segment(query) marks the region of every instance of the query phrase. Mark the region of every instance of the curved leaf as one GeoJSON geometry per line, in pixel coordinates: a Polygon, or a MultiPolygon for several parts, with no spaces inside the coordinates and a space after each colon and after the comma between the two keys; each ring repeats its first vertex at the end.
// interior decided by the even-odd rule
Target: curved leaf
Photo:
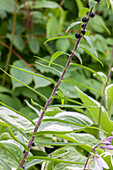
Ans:
{"type": "Polygon", "coordinates": [[[69,25],[66,31],[66,34],[69,30],[70,29],[76,25],[83,23],[80,21],[76,21],[78,22],[75,22],[69,25]]]}
{"type": "Polygon", "coordinates": [[[47,40],[46,40],[44,44],[50,41],[59,39],[64,38],[76,39],[76,38],[72,36],[66,36],[68,35],[64,36],[60,36],[51,38],[47,40]]]}
{"type": "Polygon", "coordinates": [[[90,11],[90,9],[86,8],[82,8],[79,12],[79,17],[80,17],[84,14],[90,11]]]}

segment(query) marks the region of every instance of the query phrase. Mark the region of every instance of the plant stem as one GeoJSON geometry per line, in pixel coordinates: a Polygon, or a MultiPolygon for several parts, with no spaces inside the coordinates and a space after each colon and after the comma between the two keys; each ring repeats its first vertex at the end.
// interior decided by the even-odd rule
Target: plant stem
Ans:
{"type": "MultiPolygon", "coordinates": [[[[98,129],[100,126],[101,117],[102,107],[103,101],[106,87],[111,77],[111,75],[113,71],[112,67],[113,57],[113,45],[112,47],[112,51],[110,64],[108,76],[107,81],[104,86],[103,90],[102,94],[103,92],[103,95],[101,95],[100,107],[99,114],[98,125],[98,129]]],[[[98,132],[98,138],[99,136],[99,130],[98,132]]]]}
{"type": "Polygon", "coordinates": [[[82,170],[85,170],[87,165],[92,152],[102,143],[98,143],[100,144],[95,145],[90,152],[84,166],[84,169],[82,170]]]}
{"type": "MultiPolygon", "coordinates": [[[[8,70],[8,68],[10,61],[12,53],[13,42],[14,38],[16,23],[17,9],[17,6],[18,0],[15,0],[14,13],[13,22],[13,26],[11,38],[9,52],[8,52],[6,64],[5,69],[6,73],[8,70]]],[[[3,86],[5,84],[6,76],[5,72],[3,75],[2,84],[3,86]]]]}
{"type": "MultiPolygon", "coordinates": [[[[44,115],[47,109],[50,102],[51,102],[52,98],[55,94],[64,76],[64,75],[66,72],[70,64],[72,58],[74,54],[74,53],[76,50],[82,37],[82,34],[79,39],[78,39],[72,52],[70,55],[64,70],[63,71],[60,78],[59,79],[55,87],[54,88],[52,93],[50,97],[46,103],[44,107],[44,109],[46,110],[42,111],[41,116],[40,116],[38,121],[34,130],[31,138],[28,144],[29,151],[30,151],[33,141],[35,137],[33,136],[37,131],[40,125],[44,115]]],[[[29,152],[27,152],[25,151],[24,155],[20,164],[21,169],[22,168],[25,162],[25,158],[26,159],[29,152]]],[[[85,30],[87,25],[90,18],[90,15],[93,9],[93,6],[89,12],[88,17],[88,21],[87,19],[86,25],[83,29],[85,30]]]]}

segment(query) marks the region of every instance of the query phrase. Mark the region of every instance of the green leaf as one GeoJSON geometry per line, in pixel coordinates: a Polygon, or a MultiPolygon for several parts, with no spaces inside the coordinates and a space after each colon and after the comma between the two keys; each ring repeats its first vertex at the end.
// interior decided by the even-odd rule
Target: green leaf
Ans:
{"type": "Polygon", "coordinates": [[[106,105],[108,110],[108,114],[110,118],[113,113],[113,84],[111,84],[107,86],[105,90],[106,100],[106,105]]]}
{"type": "MultiPolygon", "coordinates": [[[[76,87],[76,89],[80,97],[80,98],[85,105],[96,106],[98,106],[94,108],[88,107],[87,108],[87,109],[93,120],[97,125],[98,123],[100,108],[100,103],[95,100],[81,91],[81,90],[76,87]]],[[[113,124],[113,123],[109,118],[107,113],[103,106],[102,107],[101,112],[101,116],[100,127],[104,130],[110,134],[108,135],[111,135],[113,124]]]]}
{"type": "Polygon", "coordinates": [[[90,11],[90,9],[86,8],[82,8],[79,12],[79,17],[80,17],[84,14],[90,11]]]}
{"type": "MultiPolygon", "coordinates": [[[[18,163],[19,164],[19,162],[14,153],[8,148],[7,145],[6,146],[4,142],[0,142],[0,150],[2,148],[5,149],[13,158],[16,161],[16,163],[18,163]]],[[[12,143],[13,147],[15,146],[12,143]]],[[[7,143],[6,143],[7,144],[7,143]]],[[[6,155],[7,155],[7,154],[6,155]]]]}
{"type": "Polygon", "coordinates": [[[49,1],[36,1],[34,7],[35,9],[42,8],[58,8],[59,4],[58,6],[58,3],[49,1]]]}
{"type": "Polygon", "coordinates": [[[33,99],[31,99],[31,103],[34,105],[36,105],[40,107],[44,112],[45,110],[45,108],[39,104],[33,101],[33,99]]]}
{"type": "Polygon", "coordinates": [[[51,82],[43,78],[36,76],[34,76],[34,80],[35,86],[34,88],[36,89],[40,87],[45,87],[51,84],[51,82]]]}
{"type": "Polygon", "coordinates": [[[9,131],[12,138],[13,139],[18,143],[22,145],[27,152],[29,152],[29,150],[28,146],[18,140],[13,133],[10,127],[9,126],[9,131]]]}
{"type": "Polygon", "coordinates": [[[41,159],[54,162],[68,163],[71,164],[79,164],[83,165],[85,163],[78,162],[66,161],[61,159],[57,159],[50,157],[37,156],[33,156],[25,159],[27,160],[40,159],[41,159]]]}
{"type": "Polygon", "coordinates": [[[28,117],[24,114],[23,114],[20,112],[8,106],[0,101],[0,104],[5,107],[11,110],[20,115],[24,117],[29,121],[35,126],[37,125],[28,117]]]}
{"type": "Polygon", "coordinates": [[[109,9],[110,4],[110,0],[106,0],[108,7],[109,9]]]}
{"type": "Polygon", "coordinates": [[[107,27],[101,22],[98,20],[94,18],[94,20],[100,24],[100,25],[104,27],[109,34],[111,34],[107,27]]]}
{"type": "Polygon", "coordinates": [[[93,0],[89,0],[89,3],[90,7],[94,7],[97,3],[97,2],[93,0]]]}
{"type": "Polygon", "coordinates": [[[17,130],[18,131],[27,139],[27,137],[24,132],[17,127],[7,120],[1,116],[0,115],[0,119],[6,123],[10,126],[17,130]]]}
{"type": "Polygon", "coordinates": [[[82,64],[82,59],[79,53],[75,51],[72,52],[76,55],[75,56],[80,60],[81,66],[82,64]]]}
{"type": "Polygon", "coordinates": [[[12,0],[6,0],[4,1],[0,0],[0,9],[7,12],[12,13],[14,12],[14,1],[12,0]]]}
{"type": "Polygon", "coordinates": [[[63,54],[70,55],[62,51],[58,51],[54,53],[50,60],[49,65],[50,66],[54,60],[58,57],[63,54]]]}
{"type": "Polygon", "coordinates": [[[98,58],[98,56],[96,52],[90,39],[90,38],[84,35],[85,39],[87,40],[94,52],[97,58],[98,58]]]}
{"type": "Polygon", "coordinates": [[[70,83],[80,86],[85,87],[85,88],[100,94],[103,95],[104,95],[102,92],[98,91],[93,88],[89,87],[85,85],[74,81],[68,80],[62,80],[62,82],[70,83]]]}
{"type": "Polygon", "coordinates": [[[56,18],[57,17],[52,17],[54,18],[51,18],[48,20],[46,29],[47,31],[47,38],[50,38],[56,36],[60,34],[60,29],[58,21],[56,18]]]}
{"type": "Polygon", "coordinates": [[[64,51],[65,52],[70,49],[70,41],[67,39],[58,39],[56,42],[56,47],[57,51],[64,51]]]}
{"type": "Polygon", "coordinates": [[[38,41],[36,37],[30,36],[32,37],[28,37],[29,46],[31,50],[34,54],[37,54],[39,51],[39,45],[38,41]]]}
{"type": "Polygon", "coordinates": [[[42,97],[46,100],[48,99],[44,96],[44,95],[37,91],[32,88],[26,84],[20,81],[6,72],[2,69],[1,69],[3,72],[16,81],[24,86],[25,86],[36,93],[42,97]]]}
{"type": "Polygon", "coordinates": [[[66,31],[66,33],[73,27],[76,25],[83,23],[80,21],[76,21],[78,22],[75,22],[69,25],[66,31]]]}
{"type": "Polygon", "coordinates": [[[64,38],[68,39],[66,38],[68,38],[77,40],[76,39],[76,38],[72,36],[66,36],[68,35],[64,36],[60,36],[51,38],[45,41],[45,43],[49,42],[50,41],[59,39],[64,38]]]}
{"type": "MultiPolygon", "coordinates": [[[[56,63],[52,63],[52,64],[61,68],[64,70],[65,70],[65,67],[56,63]]],[[[37,56],[34,56],[37,58],[41,60],[41,61],[45,61],[43,62],[49,63],[49,61],[44,59],[37,56]]],[[[37,62],[36,61],[36,63],[37,63],[37,62]]]]}
{"type": "MultiPolygon", "coordinates": [[[[24,49],[25,45],[24,41],[21,37],[21,35],[15,35],[14,38],[13,43],[16,48],[21,51],[24,49]]],[[[7,34],[7,36],[11,42],[11,34],[7,34]]]]}
{"type": "MultiPolygon", "coordinates": [[[[27,74],[29,73],[22,72],[16,69],[13,68],[13,66],[10,70],[12,76],[16,78],[24,83],[28,85],[29,84],[32,82],[32,75],[27,74]]],[[[24,69],[32,71],[31,70],[28,66],[27,68],[26,64],[22,61],[18,60],[14,62],[13,65],[14,66],[19,67],[24,69]]],[[[12,80],[13,88],[24,86],[22,84],[17,81],[16,82],[13,78],[12,80]]]]}
{"type": "Polygon", "coordinates": [[[105,78],[93,70],[88,67],[78,64],[72,63],[69,65],[73,65],[78,66],[87,70],[88,70],[94,74],[95,74],[99,77],[106,82],[107,82],[105,78]]]}
{"type": "Polygon", "coordinates": [[[7,170],[11,170],[11,169],[7,163],[3,160],[0,158],[0,164],[7,170]]]}
{"type": "Polygon", "coordinates": [[[78,7],[78,10],[82,9],[84,7],[83,4],[82,0],[75,0],[78,7]]]}
{"type": "Polygon", "coordinates": [[[103,65],[103,63],[91,52],[86,48],[81,46],[79,46],[80,48],[84,50],[84,51],[90,55],[96,60],[101,63],[102,67],[103,65]]]}

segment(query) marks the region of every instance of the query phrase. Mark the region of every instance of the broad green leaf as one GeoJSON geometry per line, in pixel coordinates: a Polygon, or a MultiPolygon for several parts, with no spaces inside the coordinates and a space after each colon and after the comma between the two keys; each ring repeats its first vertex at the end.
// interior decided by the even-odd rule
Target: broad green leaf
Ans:
{"type": "Polygon", "coordinates": [[[100,94],[103,95],[105,95],[101,92],[96,90],[85,85],[74,81],[68,80],[62,80],[62,82],[65,82],[74,84],[80,86],[85,87],[85,88],[100,94]]]}
{"type": "Polygon", "coordinates": [[[0,153],[0,158],[6,162],[11,168],[11,169],[16,168],[18,168],[20,162],[22,158],[23,154],[21,147],[11,139],[9,140],[1,141],[0,144],[0,151],[1,155],[0,153]]]}
{"type": "Polygon", "coordinates": [[[14,66],[15,65],[11,65],[11,67],[12,67],[19,70],[30,74],[31,75],[36,76],[49,81],[50,82],[54,84],[55,82],[50,78],[44,76],[40,74],[32,72],[28,70],[14,66]]]}
{"type": "MultiPolygon", "coordinates": [[[[11,75],[18,79],[24,83],[28,85],[29,84],[32,82],[32,75],[27,74],[29,73],[22,72],[18,70],[17,70],[12,67],[10,70],[11,75]]],[[[18,60],[14,62],[13,65],[14,66],[19,67],[30,71],[32,70],[28,67],[26,65],[23,61],[19,60],[18,60]]],[[[12,80],[13,88],[19,87],[23,86],[23,85],[19,83],[20,82],[14,80],[13,78],[12,80]]]]}
{"type": "Polygon", "coordinates": [[[3,160],[0,158],[0,164],[7,170],[11,170],[11,169],[7,163],[3,160]]]}
{"type": "Polygon", "coordinates": [[[3,72],[16,81],[24,86],[25,86],[36,93],[42,97],[46,100],[48,99],[44,96],[44,95],[37,91],[32,88],[26,84],[17,79],[6,72],[2,69],[1,69],[3,72]]]}
{"type": "Polygon", "coordinates": [[[79,53],[75,51],[73,51],[75,55],[79,60],[82,66],[82,59],[79,53]]]}
{"type": "Polygon", "coordinates": [[[90,9],[86,8],[82,8],[79,12],[79,17],[80,17],[84,14],[90,11],[90,9]]]}
{"type": "MultiPolygon", "coordinates": [[[[82,144],[82,145],[85,145],[86,143],[83,144],[84,143],[71,143],[67,142],[69,143],[61,142],[51,142],[49,143],[39,143],[38,146],[46,146],[50,145],[55,146],[78,146],[82,144]]],[[[45,132],[45,134],[46,134],[46,133],[45,132]]],[[[38,135],[38,134],[37,133],[37,135],[38,135]]]]}
{"type": "Polygon", "coordinates": [[[88,67],[78,64],[72,63],[69,65],[73,65],[81,67],[87,70],[88,70],[94,74],[95,74],[106,82],[107,82],[106,79],[96,72],[88,67]]]}
{"type": "Polygon", "coordinates": [[[0,101],[0,104],[5,107],[11,110],[20,115],[24,117],[29,121],[35,126],[37,125],[28,117],[24,114],[23,114],[20,112],[8,106],[0,101]]]}
{"type": "Polygon", "coordinates": [[[50,60],[49,65],[50,66],[54,60],[58,57],[63,54],[70,55],[62,51],[58,51],[54,53],[50,60]]]}
{"type": "MultiPolygon", "coordinates": [[[[95,106],[99,106],[98,107],[92,108],[91,107],[87,107],[87,109],[89,112],[89,113],[93,119],[93,120],[97,125],[98,123],[100,108],[100,103],[95,100],[81,91],[81,90],[76,87],[76,89],[80,97],[80,98],[85,105],[95,106]]],[[[108,114],[104,108],[103,105],[101,111],[101,116],[100,127],[104,130],[109,133],[110,136],[113,128],[113,122],[109,119],[108,114]]]]}
{"type": "Polygon", "coordinates": [[[96,52],[92,43],[89,37],[88,37],[84,35],[85,38],[91,47],[95,54],[98,59],[98,57],[97,52],[96,52]]]}
{"type": "Polygon", "coordinates": [[[98,20],[94,18],[94,20],[104,27],[109,34],[111,34],[107,27],[101,22],[98,20]]]}
{"type": "Polygon", "coordinates": [[[84,7],[83,4],[82,0],[75,0],[76,3],[78,7],[78,10],[82,9],[84,7]]]}
{"type": "Polygon", "coordinates": [[[68,39],[67,38],[73,39],[77,39],[76,38],[72,36],[69,36],[65,35],[67,36],[63,35],[65,36],[60,36],[51,38],[45,41],[45,43],[49,42],[50,41],[59,39],[64,38],[68,39]]]}
{"type": "Polygon", "coordinates": [[[52,17],[54,18],[50,18],[48,21],[46,29],[47,31],[47,38],[51,38],[60,34],[60,29],[58,21],[56,18],[57,17],[52,17]]]}
{"type": "MultiPolygon", "coordinates": [[[[25,45],[24,41],[21,37],[21,35],[15,35],[14,38],[13,43],[16,48],[21,51],[24,49],[25,45]]],[[[7,34],[7,36],[11,42],[11,34],[7,34]]]]}
{"type": "Polygon", "coordinates": [[[39,51],[39,47],[40,49],[38,41],[36,37],[30,36],[32,37],[28,37],[29,46],[31,51],[32,52],[34,53],[32,54],[37,54],[39,51]]]}
{"type": "Polygon", "coordinates": [[[14,1],[12,0],[6,0],[4,1],[0,0],[0,9],[7,12],[12,13],[14,12],[14,1]]]}
{"type": "Polygon", "coordinates": [[[106,105],[108,110],[108,114],[110,118],[113,113],[113,84],[111,84],[107,86],[105,90],[106,98],[106,105]]]}
{"type": "Polygon", "coordinates": [[[31,156],[33,157],[26,158],[26,160],[30,160],[39,159],[50,161],[55,162],[67,163],[74,164],[79,164],[83,165],[85,163],[78,162],[66,161],[61,159],[57,159],[50,157],[36,156],[31,156]]]}
{"type": "MultiPolygon", "coordinates": [[[[66,160],[71,162],[71,161],[83,163],[84,162],[85,164],[86,160],[86,157],[78,151],[77,151],[76,147],[68,146],[64,146],[66,147],[62,147],[58,149],[57,149],[53,152],[51,156],[55,157],[54,158],[66,160]]],[[[43,170],[51,169],[51,170],[55,169],[53,170],[62,170],[60,169],[65,170],[69,169],[71,170],[71,168],[70,168],[72,165],[74,170],[83,169],[83,166],[85,165],[77,164],[74,165],[69,163],[68,164],[64,163],[57,162],[47,161],[49,162],[45,161],[47,162],[45,163],[43,168],[44,168],[43,170]]]]}
{"type": "Polygon", "coordinates": [[[67,52],[70,48],[70,41],[67,39],[60,39],[56,40],[56,45],[55,43],[57,51],[62,51],[67,52]]]}
{"type": "Polygon", "coordinates": [[[76,21],[78,22],[75,22],[69,25],[66,31],[66,33],[73,27],[76,25],[83,23],[80,21],[76,21]]]}
{"type": "Polygon", "coordinates": [[[51,85],[49,84],[53,84],[51,82],[43,78],[36,76],[34,76],[34,80],[35,86],[34,88],[36,89],[40,87],[45,87],[51,85]]]}
{"type": "Polygon", "coordinates": [[[58,8],[59,4],[58,6],[58,3],[50,1],[36,1],[34,7],[35,9],[42,8],[58,8]]]}
{"type": "Polygon", "coordinates": [[[103,65],[103,64],[94,54],[84,47],[83,46],[79,46],[80,48],[84,50],[84,51],[90,55],[96,60],[101,63],[102,67],[103,65]]]}

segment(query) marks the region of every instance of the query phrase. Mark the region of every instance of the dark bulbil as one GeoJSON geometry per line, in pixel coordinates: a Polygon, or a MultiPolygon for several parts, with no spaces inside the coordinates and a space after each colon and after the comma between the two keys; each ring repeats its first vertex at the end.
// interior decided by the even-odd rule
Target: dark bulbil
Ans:
{"type": "Polygon", "coordinates": [[[83,17],[82,20],[83,22],[87,22],[87,18],[85,17],[83,17]]]}
{"type": "Polygon", "coordinates": [[[81,32],[84,36],[86,32],[87,31],[83,30],[81,32]]]}
{"type": "Polygon", "coordinates": [[[97,0],[95,1],[100,2],[102,0],[97,0]]]}
{"type": "Polygon", "coordinates": [[[35,146],[35,143],[32,143],[32,146],[35,146]]]}
{"type": "Polygon", "coordinates": [[[84,28],[85,24],[82,24],[81,27],[84,28]]]}
{"type": "Polygon", "coordinates": [[[78,33],[76,33],[75,36],[76,38],[80,38],[80,34],[78,33]]]}
{"type": "Polygon", "coordinates": [[[92,19],[95,15],[96,14],[92,12],[90,15],[91,18],[92,16],[92,19]]]}

